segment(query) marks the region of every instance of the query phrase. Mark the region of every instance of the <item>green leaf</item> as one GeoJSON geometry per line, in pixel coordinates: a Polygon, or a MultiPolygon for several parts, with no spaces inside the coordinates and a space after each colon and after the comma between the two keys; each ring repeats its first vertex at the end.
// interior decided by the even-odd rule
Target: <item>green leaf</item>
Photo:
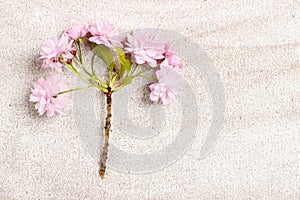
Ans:
{"type": "Polygon", "coordinates": [[[132,64],[130,60],[126,58],[126,55],[123,49],[119,47],[114,47],[114,48],[116,51],[118,55],[118,60],[120,64],[120,77],[122,77],[122,76],[126,70],[128,73],[131,69],[131,66],[132,64]]]}
{"type": "Polygon", "coordinates": [[[113,55],[111,49],[107,47],[104,45],[95,45],[94,49],[93,49],[96,55],[104,61],[107,65],[111,67],[112,66],[113,68],[113,64],[114,60],[113,55]]]}
{"type": "Polygon", "coordinates": [[[72,92],[79,90],[86,89],[91,87],[93,86],[85,86],[87,87],[76,88],[62,91],[57,94],[59,95],[67,93],[72,92]]]}
{"type": "Polygon", "coordinates": [[[112,81],[113,82],[115,82],[118,77],[118,75],[117,74],[113,76],[112,81]]]}
{"type": "Polygon", "coordinates": [[[126,78],[125,78],[122,82],[124,86],[130,84],[132,82],[132,78],[128,77],[126,78]]]}

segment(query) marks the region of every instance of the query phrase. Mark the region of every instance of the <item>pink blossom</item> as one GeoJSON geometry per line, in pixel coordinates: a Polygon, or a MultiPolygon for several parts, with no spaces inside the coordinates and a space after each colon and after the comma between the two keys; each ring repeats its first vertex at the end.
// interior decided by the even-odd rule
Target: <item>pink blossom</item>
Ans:
{"type": "Polygon", "coordinates": [[[110,48],[116,46],[123,47],[120,37],[120,30],[116,28],[106,20],[101,20],[99,21],[94,23],[89,29],[90,33],[91,33],[92,37],[89,38],[90,41],[95,43],[98,44],[103,44],[110,48]]]}
{"type": "Polygon", "coordinates": [[[68,37],[64,35],[62,35],[60,39],[55,39],[57,38],[48,41],[45,45],[41,47],[40,56],[41,54],[40,59],[44,59],[43,60],[41,67],[44,68],[50,68],[55,70],[59,72],[62,72],[62,67],[63,65],[59,60],[60,55],[66,63],[68,60],[73,58],[73,53],[72,55],[71,51],[75,50],[72,48],[73,40],[69,41],[68,37]]]}
{"type": "Polygon", "coordinates": [[[125,43],[126,47],[125,48],[126,52],[131,53],[131,58],[134,63],[138,64],[142,64],[146,63],[150,65],[152,67],[156,67],[157,65],[157,60],[163,59],[164,58],[165,48],[164,42],[159,39],[156,34],[157,33],[152,30],[137,30],[132,32],[132,33],[127,35],[127,40],[125,43]]]}
{"type": "Polygon", "coordinates": [[[43,115],[46,111],[48,117],[56,116],[57,115],[61,113],[64,109],[66,105],[66,103],[64,95],[58,95],[58,93],[65,90],[65,86],[64,83],[55,76],[50,76],[45,79],[43,78],[38,79],[38,81],[33,83],[34,87],[32,90],[32,94],[30,95],[30,99],[29,101],[35,102],[35,107],[38,111],[39,115],[43,115]]]}
{"type": "Polygon", "coordinates": [[[151,84],[149,87],[151,92],[150,93],[150,99],[155,102],[158,102],[160,99],[164,105],[168,105],[176,100],[176,98],[175,94],[179,94],[183,91],[184,83],[183,77],[177,72],[173,69],[166,67],[161,67],[161,69],[156,72],[157,77],[159,81],[158,83],[151,84]]]}
{"type": "Polygon", "coordinates": [[[161,83],[154,83],[149,86],[151,92],[150,95],[150,99],[155,102],[158,102],[160,99],[164,105],[167,105],[175,101],[176,99],[175,95],[174,94],[165,84],[161,83]]]}
{"type": "Polygon", "coordinates": [[[165,55],[164,53],[165,59],[161,64],[161,66],[166,66],[175,69],[176,71],[180,71],[183,66],[183,63],[181,58],[175,51],[172,45],[166,45],[165,50],[165,55]]]}
{"type": "Polygon", "coordinates": [[[66,35],[72,40],[76,40],[80,38],[85,37],[88,32],[88,25],[84,23],[80,23],[82,24],[78,24],[74,25],[69,29],[65,31],[65,35],[66,35]]]}

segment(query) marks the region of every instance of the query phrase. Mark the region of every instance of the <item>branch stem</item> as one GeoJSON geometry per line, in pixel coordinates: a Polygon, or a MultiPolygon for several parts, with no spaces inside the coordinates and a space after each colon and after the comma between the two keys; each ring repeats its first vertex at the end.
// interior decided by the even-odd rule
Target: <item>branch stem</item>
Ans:
{"type": "Polygon", "coordinates": [[[111,119],[112,115],[111,113],[112,95],[113,92],[112,92],[110,87],[107,87],[108,91],[109,92],[105,93],[106,97],[106,109],[107,113],[105,123],[105,140],[102,152],[102,156],[101,157],[99,173],[102,179],[106,178],[105,177],[106,165],[108,151],[109,141],[109,136],[111,125],[111,119]]]}

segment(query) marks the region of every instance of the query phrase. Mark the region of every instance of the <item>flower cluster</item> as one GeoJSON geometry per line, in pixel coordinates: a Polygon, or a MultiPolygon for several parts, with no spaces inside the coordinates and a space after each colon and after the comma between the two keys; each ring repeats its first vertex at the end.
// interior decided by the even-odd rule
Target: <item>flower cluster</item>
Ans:
{"type": "Polygon", "coordinates": [[[158,102],[160,99],[164,105],[167,105],[175,101],[176,97],[175,93],[176,94],[178,94],[182,92],[184,88],[183,87],[183,79],[181,75],[175,70],[170,67],[162,66],[164,67],[160,67],[160,69],[156,71],[156,75],[158,80],[158,83],[151,84],[149,87],[151,92],[150,95],[150,99],[155,102],[158,102]]]}
{"type": "MultiPolygon", "coordinates": [[[[89,26],[85,23],[79,23],[64,31],[60,38],[56,38],[49,40],[46,44],[41,47],[40,58],[42,61],[41,67],[51,69],[57,72],[63,72],[64,67],[68,68],[74,73],[87,82],[90,86],[97,87],[105,93],[109,90],[116,90],[130,83],[132,79],[139,75],[127,75],[133,73],[133,68],[138,66],[142,69],[148,66],[155,71],[157,82],[150,85],[150,99],[155,102],[161,102],[165,105],[172,103],[176,99],[176,95],[182,91],[183,82],[182,71],[183,63],[181,58],[174,49],[174,47],[160,39],[155,31],[146,29],[142,30],[136,30],[129,33],[124,37],[121,37],[121,31],[105,20],[100,20],[89,26]],[[118,70],[112,70],[119,72],[118,76],[112,74],[116,72],[111,72],[112,77],[106,81],[102,81],[85,67],[82,58],[81,46],[84,42],[93,47],[98,46],[105,46],[106,48],[101,48],[101,51],[108,51],[104,53],[98,52],[100,58],[105,61],[109,59],[102,57],[110,54],[107,48],[114,52],[117,48],[119,54],[118,58],[123,68],[118,70]],[[126,78],[122,78],[124,71],[127,71],[126,78]],[[75,67],[75,64],[80,65],[80,67],[75,67]],[[83,71],[88,74],[82,74],[83,71]]],[[[54,116],[62,112],[66,104],[62,94],[66,93],[63,89],[62,82],[53,75],[45,79],[41,78],[35,83],[29,100],[36,103],[39,114],[47,113],[48,116],[54,116]]],[[[75,91],[76,89],[67,91],[75,91]]],[[[117,67],[117,64],[112,65],[117,67]]]]}
{"type": "Polygon", "coordinates": [[[58,39],[56,38],[48,41],[45,45],[41,47],[40,56],[41,54],[40,58],[44,60],[43,61],[41,67],[44,68],[50,68],[55,70],[59,72],[62,72],[62,68],[63,64],[60,60],[61,58],[64,62],[68,62],[68,61],[73,58],[72,52],[73,50],[72,46],[73,40],[69,41],[68,37],[64,35],[62,37],[58,39]]]}
{"type": "Polygon", "coordinates": [[[120,30],[116,28],[111,24],[108,22],[104,20],[94,23],[92,26],[91,25],[89,30],[91,34],[91,36],[88,40],[97,44],[103,44],[110,48],[116,46],[122,47],[121,39],[120,38],[121,34],[120,30]]]}
{"type": "Polygon", "coordinates": [[[125,49],[127,52],[131,54],[131,58],[134,63],[141,64],[147,63],[148,64],[152,67],[157,67],[157,61],[163,59],[164,57],[165,49],[165,45],[163,41],[158,38],[154,31],[140,30],[136,30],[138,31],[133,31],[132,33],[127,35],[127,40],[125,43],[125,49]]]}
{"type": "Polygon", "coordinates": [[[62,73],[62,68],[63,64],[71,61],[75,52],[74,43],[90,34],[89,41],[98,44],[103,44],[110,48],[116,46],[122,47],[120,36],[120,30],[116,28],[111,24],[104,20],[100,20],[102,21],[97,22],[90,26],[84,23],[77,24],[66,30],[62,36],[58,40],[57,38],[49,40],[46,44],[41,47],[40,57],[43,61],[42,68],[50,68],[55,70],[62,73]]]}
{"type": "Polygon", "coordinates": [[[151,92],[150,95],[150,99],[155,102],[161,101],[165,106],[175,101],[176,95],[182,92],[183,88],[183,79],[181,71],[183,64],[181,57],[176,53],[173,46],[167,44],[159,38],[155,31],[151,30],[143,29],[145,30],[137,30],[127,35],[127,39],[125,42],[125,48],[126,52],[130,53],[132,62],[138,64],[148,64],[156,70],[156,74],[158,81],[158,83],[151,84],[149,87],[151,92]]]}
{"type": "Polygon", "coordinates": [[[45,79],[40,77],[37,81],[32,84],[34,85],[34,89],[32,89],[32,93],[30,96],[30,101],[35,102],[36,102],[35,108],[37,109],[39,114],[42,115],[46,112],[49,117],[55,116],[59,114],[64,110],[66,103],[65,96],[63,95],[58,95],[59,93],[60,92],[66,89],[66,87],[63,81],[61,80],[56,76],[53,75],[48,77],[45,79]]]}
{"type": "Polygon", "coordinates": [[[29,100],[35,103],[35,107],[40,115],[45,114],[50,117],[55,116],[63,112],[66,106],[66,100],[64,95],[69,92],[91,87],[97,88],[105,94],[106,98],[105,138],[100,165],[99,174],[103,179],[105,175],[108,148],[108,144],[111,121],[112,94],[132,82],[134,78],[147,78],[158,81],[149,85],[150,93],[150,99],[154,102],[160,102],[164,105],[168,105],[175,101],[177,96],[184,88],[184,83],[182,75],[183,62],[181,58],[175,51],[173,46],[165,42],[159,38],[157,32],[148,29],[142,30],[136,30],[129,33],[124,37],[121,36],[121,31],[105,20],[101,20],[94,23],[90,26],[84,23],[79,23],[64,31],[60,38],[56,38],[49,40],[46,44],[41,47],[40,58],[42,61],[41,67],[50,69],[57,72],[62,73],[66,68],[85,82],[88,86],[81,88],[67,89],[64,82],[55,75],[51,75],[45,78],[39,78],[33,85],[32,93],[29,100]],[[106,80],[102,80],[96,72],[94,64],[96,56],[100,58],[106,66],[106,80]],[[84,46],[86,50],[92,49],[93,53],[91,60],[91,65],[87,67],[83,58],[84,46]],[[148,76],[144,73],[152,69],[155,73],[155,77],[148,76]]]}

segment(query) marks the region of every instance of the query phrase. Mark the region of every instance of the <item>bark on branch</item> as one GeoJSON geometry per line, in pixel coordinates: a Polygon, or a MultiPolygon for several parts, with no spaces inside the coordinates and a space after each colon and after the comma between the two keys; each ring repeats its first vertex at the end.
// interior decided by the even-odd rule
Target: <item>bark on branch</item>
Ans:
{"type": "Polygon", "coordinates": [[[110,88],[108,88],[108,92],[106,94],[105,92],[106,98],[106,109],[107,113],[105,123],[105,142],[103,148],[100,164],[100,168],[99,173],[102,179],[106,178],[105,177],[106,165],[108,151],[109,141],[109,136],[111,125],[111,119],[112,115],[111,112],[112,96],[112,92],[110,88]]]}

